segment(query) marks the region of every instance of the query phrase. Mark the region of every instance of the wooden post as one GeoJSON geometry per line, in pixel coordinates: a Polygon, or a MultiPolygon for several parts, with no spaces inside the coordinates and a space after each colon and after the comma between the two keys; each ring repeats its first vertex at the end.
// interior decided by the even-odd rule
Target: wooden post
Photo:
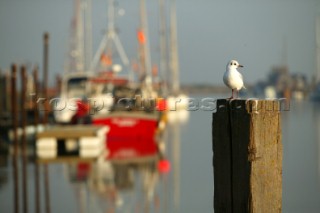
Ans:
{"type": "Polygon", "coordinates": [[[39,113],[38,109],[37,100],[39,95],[38,80],[38,67],[36,66],[33,71],[34,90],[34,98],[33,96],[34,100],[33,106],[34,114],[34,123],[36,130],[37,130],[39,122],[39,113]]]}
{"type": "Polygon", "coordinates": [[[18,178],[19,180],[18,165],[18,151],[19,147],[18,142],[17,128],[18,128],[18,118],[17,111],[18,113],[17,106],[18,106],[17,101],[17,91],[16,87],[17,73],[17,67],[14,63],[11,67],[11,112],[12,112],[11,116],[12,120],[13,140],[13,144],[14,148],[13,153],[13,168],[14,188],[14,212],[17,213],[19,212],[19,185],[18,178]]]}
{"type": "Polygon", "coordinates": [[[280,114],[280,104],[278,100],[227,100],[221,99],[217,101],[217,111],[213,114],[212,129],[213,151],[214,183],[214,209],[215,213],[236,213],[281,212],[282,194],[282,150],[281,137],[280,114]]]}
{"type": "Polygon", "coordinates": [[[62,79],[60,75],[58,75],[60,74],[56,75],[56,84],[57,94],[60,94],[61,92],[62,79]]]}
{"type": "MultiPolygon", "coordinates": [[[[39,167],[36,159],[37,157],[36,152],[36,148],[34,148],[35,169],[34,171],[35,179],[35,211],[36,213],[40,213],[40,184],[39,171],[39,167]]],[[[33,72],[34,86],[34,93],[35,91],[34,100],[34,106],[33,104],[34,110],[34,126],[35,124],[36,133],[38,132],[39,114],[37,103],[37,99],[39,94],[38,81],[38,67],[35,67],[33,72]]]]}
{"type": "Polygon", "coordinates": [[[27,78],[26,67],[22,65],[21,70],[21,81],[22,85],[21,90],[21,102],[23,103],[20,103],[21,109],[21,121],[22,135],[21,139],[22,145],[22,175],[22,179],[23,185],[22,183],[23,191],[23,212],[26,213],[28,212],[28,198],[27,177],[27,153],[26,148],[27,150],[26,130],[27,121],[26,106],[26,102],[27,82],[27,78]]]}
{"type": "Polygon", "coordinates": [[[11,105],[12,105],[11,109],[12,115],[11,113],[12,119],[13,138],[14,152],[15,153],[13,154],[18,155],[18,137],[17,133],[18,123],[18,119],[17,112],[18,114],[17,105],[18,107],[17,100],[17,91],[16,87],[17,73],[17,67],[14,63],[11,68],[11,105]]]}
{"type": "MultiPolygon", "coordinates": [[[[49,44],[49,33],[46,32],[44,35],[44,52],[43,73],[44,71],[43,78],[43,89],[42,89],[45,100],[44,107],[45,107],[43,123],[46,127],[48,123],[49,109],[48,90],[48,64],[49,44]]],[[[50,213],[50,196],[49,177],[49,171],[48,164],[44,164],[44,177],[45,201],[45,205],[46,213],[50,213]]]]}
{"type": "MultiPolygon", "coordinates": [[[[5,75],[5,83],[6,81],[5,88],[5,93],[6,97],[11,97],[11,77],[10,72],[6,72],[5,75]]],[[[11,112],[11,101],[7,100],[5,100],[5,104],[6,112],[11,112]]]]}
{"type": "Polygon", "coordinates": [[[42,93],[45,99],[44,106],[45,108],[44,113],[43,124],[46,125],[47,125],[48,121],[49,109],[48,90],[48,64],[49,46],[49,33],[45,32],[43,36],[43,58],[43,78],[42,93]]]}

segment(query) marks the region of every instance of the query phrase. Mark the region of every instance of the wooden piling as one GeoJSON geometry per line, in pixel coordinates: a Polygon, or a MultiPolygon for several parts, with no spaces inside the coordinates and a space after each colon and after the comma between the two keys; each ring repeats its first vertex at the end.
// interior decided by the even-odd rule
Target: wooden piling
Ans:
{"type": "Polygon", "coordinates": [[[49,109],[48,92],[48,65],[49,47],[49,34],[47,31],[43,36],[43,74],[43,78],[42,93],[45,99],[46,99],[44,105],[45,108],[43,120],[43,124],[45,124],[45,126],[48,122],[49,109]]]}
{"type": "MultiPolygon", "coordinates": [[[[45,107],[43,124],[46,125],[48,124],[49,109],[48,90],[48,65],[49,45],[49,33],[45,32],[47,33],[44,33],[44,42],[43,69],[43,87],[42,89],[45,100],[44,107],[45,107]]],[[[50,213],[50,196],[49,177],[49,168],[48,164],[44,164],[44,179],[45,199],[45,205],[46,213],[50,213]]]]}
{"type": "Polygon", "coordinates": [[[13,168],[14,188],[14,194],[13,192],[14,198],[14,212],[17,213],[19,212],[19,188],[18,175],[19,177],[18,168],[18,145],[18,139],[17,130],[18,126],[17,109],[18,104],[17,103],[17,91],[16,87],[17,73],[17,67],[14,63],[11,67],[11,112],[12,112],[11,116],[12,120],[13,140],[13,147],[14,145],[13,154],[13,168]]]}
{"type": "Polygon", "coordinates": [[[38,67],[36,66],[33,71],[34,90],[34,94],[33,98],[34,98],[33,104],[34,118],[34,124],[36,128],[36,130],[37,130],[39,122],[39,113],[38,109],[37,100],[39,95],[38,80],[38,67]]]}
{"type": "Polygon", "coordinates": [[[22,175],[23,199],[23,212],[26,213],[28,212],[28,199],[27,178],[27,147],[26,130],[27,120],[26,107],[26,102],[27,82],[27,78],[26,67],[22,65],[21,70],[21,84],[22,82],[21,91],[21,101],[22,103],[20,104],[21,108],[21,121],[22,135],[21,139],[22,145],[22,175]]]}
{"type": "Polygon", "coordinates": [[[17,101],[17,91],[16,87],[17,73],[17,67],[14,63],[11,68],[11,99],[12,111],[11,109],[12,115],[11,113],[12,119],[13,138],[14,152],[14,154],[17,155],[18,153],[18,136],[17,134],[18,122],[17,111],[18,113],[17,106],[18,106],[17,101]]]}
{"type": "MultiPolygon", "coordinates": [[[[43,41],[44,46],[43,61],[43,85],[42,92],[44,96],[45,100],[44,107],[45,107],[44,114],[43,124],[46,125],[48,124],[49,106],[48,95],[48,65],[49,45],[49,33],[45,32],[47,33],[44,33],[43,41]]],[[[44,177],[45,203],[45,207],[46,213],[50,213],[50,196],[49,177],[49,171],[48,164],[44,164],[44,177]]]]}
{"type": "Polygon", "coordinates": [[[217,101],[217,111],[213,114],[212,129],[213,151],[214,181],[214,209],[215,213],[236,213],[281,212],[282,192],[282,149],[281,138],[280,115],[280,103],[276,100],[227,100],[221,99],[217,101]]]}
{"type": "MultiPolygon", "coordinates": [[[[38,94],[39,96],[38,79],[38,67],[36,66],[33,71],[34,89],[34,105],[33,103],[34,111],[34,123],[36,131],[37,133],[39,121],[39,113],[37,104],[38,94]]],[[[39,166],[36,159],[37,158],[36,151],[37,150],[34,151],[35,167],[34,173],[35,177],[35,211],[36,213],[40,213],[40,185],[39,170],[39,166]]]]}
{"type": "MultiPolygon", "coordinates": [[[[11,76],[10,71],[5,73],[5,81],[6,83],[5,87],[5,91],[6,97],[11,97],[11,76]]],[[[10,113],[12,110],[10,98],[9,100],[5,100],[5,105],[6,111],[10,113]]]]}
{"type": "Polygon", "coordinates": [[[61,92],[62,81],[62,77],[58,74],[57,76],[56,74],[56,84],[57,94],[60,94],[61,92]]]}
{"type": "Polygon", "coordinates": [[[22,143],[22,148],[24,148],[26,141],[26,133],[25,128],[27,124],[27,119],[25,103],[26,105],[26,100],[27,82],[27,77],[26,68],[25,66],[21,66],[20,70],[21,84],[21,94],[20,92],[21,97],[21,101],[20,105],[21,109],[21,119],[22,135],[21,139],[22,143]]]}

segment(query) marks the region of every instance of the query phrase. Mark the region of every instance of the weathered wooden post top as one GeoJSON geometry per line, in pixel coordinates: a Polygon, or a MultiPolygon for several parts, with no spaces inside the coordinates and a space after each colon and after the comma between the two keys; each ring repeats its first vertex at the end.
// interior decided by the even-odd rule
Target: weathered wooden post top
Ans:
{"type": "Polygon", "coordinates": [[[281,140],[280,109],[281,105],[279,100],[246,100],[234,99],[232,100],[220,99],[217,102],[217,111],[213,113],[212,128],[213,156],[214,178],[214,213],[257,213],[259,212],[264,213],[268,212],[273,213],[277,213],[281,212],[282,194],[282,147],[281,140]]]}

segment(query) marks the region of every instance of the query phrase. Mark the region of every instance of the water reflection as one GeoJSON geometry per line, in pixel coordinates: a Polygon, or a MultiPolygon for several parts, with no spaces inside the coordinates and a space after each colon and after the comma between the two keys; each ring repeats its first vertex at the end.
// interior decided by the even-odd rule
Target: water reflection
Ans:
{"type": "MultiPolygon", "coordinates": [[[[186,113],[181,113],[183,117],[176,114],[167,115],[168,123],[165,131],[157,136],[152,142],[157,144],[157,152],[155,156],[146,158],[144,155],[141,159],[134,158],[121,161],[106,158],[102,157],[95,161],[84,161],[73,156],[72,159],[64,162],[53,160],[52,162],[48,161],[36,161],[33,157],[34,153],[29,151],[28,166],[28,180],[27,184],[28,192],[28,196],[29,212],[36,212],[35,209],[39,207],[39,212],[78,212],[82,213],[93,212],[115,213],[116,212],[133,212],[142,213],[155,212],[164,213],[179,212],[180,198],[180,124],[187,121],[186,113]],[[41,203],[37,203],[39,199],[41,203]]],[[[12,212],[16,208],[22,212],[22,191],[18,191],[20,199],[12,199],[14,193],[15,187],[22,188],[22,184],[21,167],[22,157],[17,155],[18,165],[14,169],[11,159],[12,157],[7,153],[1,155],[0,162],[0,208],[4,209],[8,212],[12,212]],[[18,184],[13,181],[14,172],[19,172],[18,184]]]]}
{"type": "Polygon", "coordinates": [[[302,102],[292,102],[291,105],[290,111],[286,112],[282,112],[282,131],[283,135],[282,139],[283,143],[283,205],[283,211],[292,213],[305,212],[318,212],[320,208],[320,184],[319,177],[320,170],[319,166],[320,162],[319,153],[319,139],[320,117],[320,111],[319,104],[306,101],[302,102]]]}
{"type": "MultiPolygon", "coordinates": [[[[124,164],[103,159],[93,162],[82,162],[78,160],[71,162],[48,164],[49,178],[50,203],[51,212],[67,213],[78,212],[84,213],[91,212],[96,213],[117,212],[141,213],[148,212],[170,213],[179,212],[189,213],[198,212],[212,212],[212,201],[213,191],[212,187],[211,138],[210,132],[211,124],[211,118],[207,112],[195,112],[190,114],[190,121],[185,127],[181,123],[182,119],[175,114],[169,118],[166,129],[155,141],[158,147],[157,157],[144,162],[128,161],[124,164]]],[[[282,112],[283,154],[283,212],[288,213],[311,212],[319,212],[320,204],[320,105],[308,102],[291,103],[290,111],[282,112]]],[[[14,208],[13,194],[14,190],[14,183],[12,161],[12,156],[3,151],[0,160],[0,209],[9,212],[13,212],[14,208]]],[[[45,197],[44,170],[43,164],[34,164],[33,158],[28,159],[28,190],[29,212],[35,212],[36,202],[36,182],[39,186],[40,212],[46,212],[45,207],[46,201],[45,197]],[[39,181],[35,181],[36,176],[35,165],[39,165],[39,181]]],[[[21,156],[19,156],[19,164],[20,210],[22,210],[22,199],[21,156]]]]}
{"type": "Polygon", "coordinates": [[[74,187],[77,198],[78,205],[78,212],[150,212],[150,209],[158,210],[161,208],[160,204],[159,195],[156,189],[159,179],[159,172],[157,169],[157,165],[158,161],[153,161],[137,164],[113,164],[107,161],[99,161],[95,163],[80,163],[70,164],[65,168],[67,169],[70,182],[74,187]]]}
{"type": "Polygon", "coordinates": [[[313,110],[314,125],[315,131],[315,138],[317,142],[317,150],[318,162],[317,160],[318,166],[318,180],[320,184],[320,103],[316,102],[314,103],[313,104],[313,110]]]}
{"type": "Polygon", "coordinates": [[[187,121],[186,117],[182,118],[175,114],[171,114],[169,125],[165,132],[161,136],[157,138],[158,150],[157,157],[144,160],[134,159],[120,162],[118,161],[108,161],[101,159],[94,163],[76,163],[67,165],[66,168],[70,182],[75,188],[78,204],[78,212],[160,212],[178,212],[180,197],[180,125],[182,120],[187,121]]]}

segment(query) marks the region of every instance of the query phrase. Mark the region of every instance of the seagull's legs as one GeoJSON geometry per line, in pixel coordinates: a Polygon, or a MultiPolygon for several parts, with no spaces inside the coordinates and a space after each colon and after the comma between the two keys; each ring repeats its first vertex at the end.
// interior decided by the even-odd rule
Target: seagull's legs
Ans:
{"type": "Polygon", "coordinates": [[[232,94],[230,98],[228,99],[233,99],[234,97],[234,89],[232,89],[232,94]]]}

